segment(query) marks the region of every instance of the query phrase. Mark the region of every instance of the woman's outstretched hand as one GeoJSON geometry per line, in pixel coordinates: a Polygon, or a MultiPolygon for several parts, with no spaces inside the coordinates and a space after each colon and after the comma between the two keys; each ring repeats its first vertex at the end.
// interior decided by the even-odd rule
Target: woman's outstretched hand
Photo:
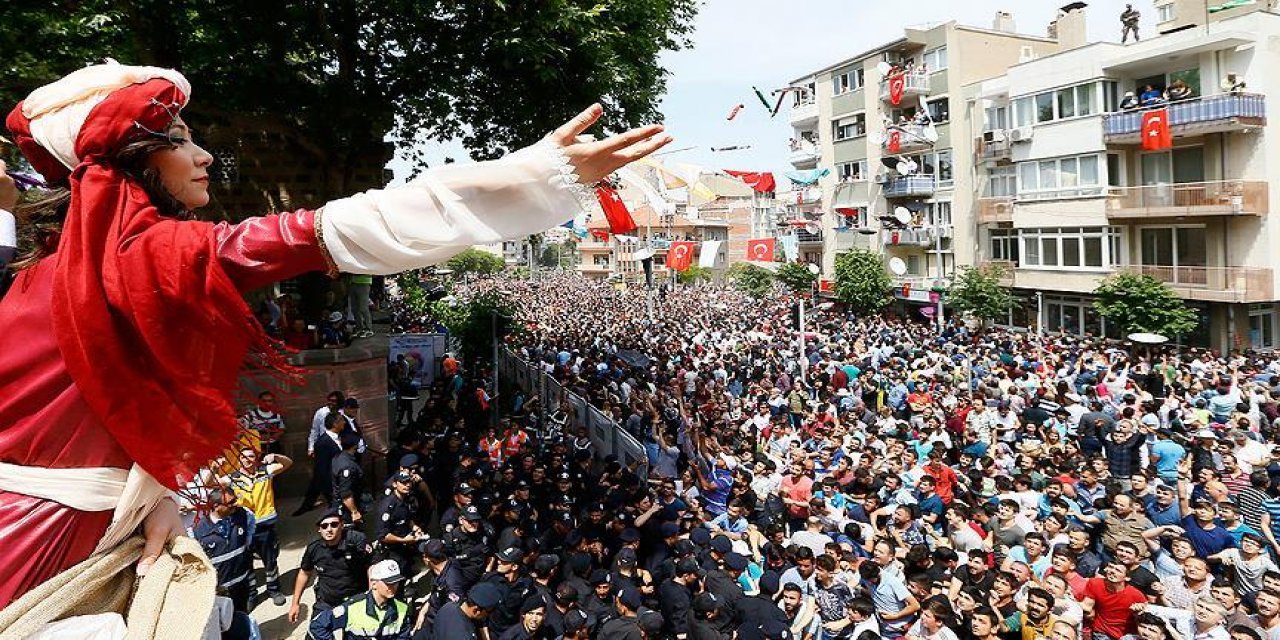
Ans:
{"type": "Polygon", "coordinates": [[[582,184],[592,184],[606,177],[618,169],[653,152],[671,142],[672,138],[668,135],[661,135],[664,129],[661,125],[650,125],[631,130],[599,141],[579,142],[577,137],[597,121],[604,111],[600,104],[594,104],[550,134],[549,139],[561,146],[565,155],[574,167],[582,184]]]}

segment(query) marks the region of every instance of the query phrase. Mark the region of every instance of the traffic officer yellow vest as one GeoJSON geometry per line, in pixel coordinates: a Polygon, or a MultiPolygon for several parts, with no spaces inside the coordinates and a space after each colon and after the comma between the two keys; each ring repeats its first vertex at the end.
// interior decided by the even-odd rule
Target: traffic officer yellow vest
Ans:
{"type": "Polygon", "coordinates": [[[367,592],[349,601],[346,606],[347,620],[344,628],[346,640],[374,639],[398,635],[409,623],[408,616],[408,605],[398,599],[392,599],[380,618],[377,614],[380,612],[373,604],[372,599],[367,592]]]}

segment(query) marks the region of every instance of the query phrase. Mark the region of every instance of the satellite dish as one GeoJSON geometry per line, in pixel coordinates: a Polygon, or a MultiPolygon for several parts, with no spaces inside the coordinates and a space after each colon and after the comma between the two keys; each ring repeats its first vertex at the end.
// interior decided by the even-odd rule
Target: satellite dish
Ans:
{"type": "Polygon", "coordinates": [[[810,234],[815,235],[821,232],[821,226],[813,222],[809,222],[803,226],[805,232],[810,234]]]}
{"type": "Polygon", "coordinates": [[[830,302],[824,302],[817,305],[817,308],[820,310],[827,311],[834,307],[834,303],[830,302]]]}
{"type": "Polygon", "coordinates": [[[880,145],[884,143],[886,139],[885,132],[878,130],[874,130],[869,133],[869,138],[872,143],[876,145],[880,145]]]}
{"type": "Polygon", "coordinates": [[[881,75],[886,75],[892,70],[892,66],[888,62],[884,61],[880,61],[877,65],[877,69],[881,75]]]}
{"type": "Polygon", "coordinates": [[[873,229],[868,227],[861,227],[857,230],[860,234],[869,236],[874,234],[877,232],[873,229]]]}
{"type": "Polygon", "coordinates": [[[914,169],[913,167],[914,163],[910,161],[898,161],[894,168],[898,173],[904,176],[911,174],[914,169]]]}
{"type": "Polygon", "coordinates": [[[933,123],[930,123],[923,131],[923,138],[931,144],[937,143],[939,135],[933,123]]]}
{"type": "Polygon", "coordinates": [[[888,168],[896,170],[900,160],[895,157],[882,157],[881,160],[882,164],[888,168]]]}
{"type": "Polygon", "coordinates": [[[810,263],[807,267],[808,271],[812,274],[816,276],[821,274],[821,269],[818,265],[810,263]]]}
{"type": "Polygon", "coordinates": [[[654,257],[655,253],[653,249],[649,247],[646,247],[637,251],[633,255],[636,260],[645,260],[654,257]]]}
{"type": "Polygon", "coordinates": [[[924,210],[929,206],[925,202],[912,200],[914,201],[909,201],[903,205],[909,212],[916,213],[924,210]]]}
{"type": "Polygon", "coordinates": [[[888,266],[890,272],[897,276],[901,276],[907,274],[907,264],[902,258],[894,256],[889,259],[888,266]]]}
{"type": "Polygon", "coordinates": [[[910,211],[904,207],[897,207],[893,213],[895,221],[904,226],[909,225],[912,221],[912,215],[910,211]]]}
{"type": "Polygon", "coordinates": [[[1153,333],[1134,333],[1127,336],[1130,341],[1142,344],[1162,344],[1168,341],[1168,337],[1153,333]]]}

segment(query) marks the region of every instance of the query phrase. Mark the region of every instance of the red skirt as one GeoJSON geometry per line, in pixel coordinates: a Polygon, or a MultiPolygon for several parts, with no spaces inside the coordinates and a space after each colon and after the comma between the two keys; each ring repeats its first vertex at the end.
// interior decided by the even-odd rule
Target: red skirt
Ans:
{"type": "Polygon", "coordinates": [[[70,508],[55,502],[0,490],[0,561],[0,610],[57,574],[90,557],[112,520],[113,511],[86,512],[70,508]]]}

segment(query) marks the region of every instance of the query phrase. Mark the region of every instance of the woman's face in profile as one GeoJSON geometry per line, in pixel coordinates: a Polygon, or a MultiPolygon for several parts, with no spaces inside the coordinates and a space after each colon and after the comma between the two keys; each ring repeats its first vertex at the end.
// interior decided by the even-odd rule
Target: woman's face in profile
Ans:
{"type": "Polygon", "coordinates": [[[165,190],[177,200],[190,212],[208,204],[210,199],[208,190],[209,184],[208,168],[213,164],[214,157],[195,143],[191,138],[191,131],[181,119],[175,119],[166,132],[173,143],[174,147],[154,152],[145,160],[148,168],[156,171],[165,190]]]}

